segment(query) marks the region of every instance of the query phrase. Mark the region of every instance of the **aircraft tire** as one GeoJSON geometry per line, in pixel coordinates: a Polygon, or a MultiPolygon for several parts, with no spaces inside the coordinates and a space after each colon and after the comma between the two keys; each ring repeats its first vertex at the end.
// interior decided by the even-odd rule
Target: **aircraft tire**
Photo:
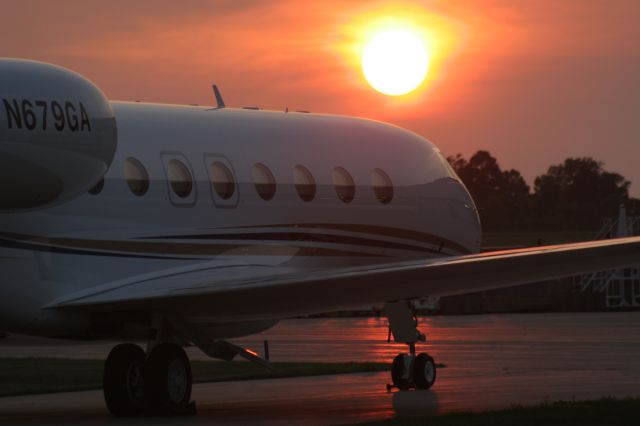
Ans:
{"type": "Polygon", "coordinates": [[[436,366],[433,358],[425,353],[420,353],[416,358],[414,362],[413,377],[413,381],[417,389],[428,389],[432,387],[436,379],[436,366]]]}
{"type": "Polygon", "coordinates": [[[144,371],[145,395],[148,409],[154,414],[165,414],[169,415],[188,414],[193,411],[193,406],[190,402],[192,387],[192,377],[190,363],[184,349],[179,345],[172,343],[162,343],[155,347],[148,356],[144,371]]]}
{"type": "Polygon", "coordinates": [[[410,385],[409,379],[409,375],[405,374],[406,367],[405,358],[409,355],[405,354],[398,354],[394,359],[392,363],[391,370],[391,376],[393,385],[402,390],[409,389],[410,385]]]}
{"type": "Polygon", "coordinates": [[[144,405],[143,368],[145,360],[145,351],[140,347],[131,343],[124,343],[114,347],[108,355],[103,372],[103,390],[106,404],[110,412],[115,416],[120,417],[135,416],[142,413],[144,405]]]}

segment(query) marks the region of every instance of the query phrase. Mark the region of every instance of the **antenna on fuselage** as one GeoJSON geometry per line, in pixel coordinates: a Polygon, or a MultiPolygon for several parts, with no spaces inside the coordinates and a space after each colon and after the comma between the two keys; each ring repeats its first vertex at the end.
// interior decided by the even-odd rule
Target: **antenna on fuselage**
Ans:
{"type": "Polygon", "coordinates": [[[212,86],[216,102],[216,109],[225,108],[225,104],[217,85],[213,84],[212,86]]]}

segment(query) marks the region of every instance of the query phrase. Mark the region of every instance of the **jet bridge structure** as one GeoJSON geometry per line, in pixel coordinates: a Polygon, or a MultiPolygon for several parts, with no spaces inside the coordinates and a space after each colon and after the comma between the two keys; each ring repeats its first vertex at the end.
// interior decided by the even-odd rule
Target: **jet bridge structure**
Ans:
{"type": "MultiPolygon", "coordinates": [[[[576,281],[576,286],[579,291],[584,292],[589,291],[605,293],[605,306],[609,309],[619,309],[640,308],[640,258],[639,264],[629,268],[592,273],[581,276],[576,281]]],[[[640,235],[640,216],[627,216],[625,206],[621,204],[617,218],[604,218],[603,226],[596,236],[596,240],[640,235]]]]}

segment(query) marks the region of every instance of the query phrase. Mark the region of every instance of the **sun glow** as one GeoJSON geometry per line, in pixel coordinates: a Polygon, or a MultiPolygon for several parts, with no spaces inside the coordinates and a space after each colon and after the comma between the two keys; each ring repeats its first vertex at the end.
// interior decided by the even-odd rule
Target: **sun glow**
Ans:
{"type": "Polygon", "coordinates": [[[364,48],[361,61],[362,70],[367,81],[375,90],[387,95],[397,96],[406,94],[416,89],[425,79],[429,65],[429,56],[425,44],[418,35],[408,30],[389,30],[377,34],[364,48]]]}
{"type": "MultiPolygon", "coordinates": [[[[345,71],[344,77],[349,86],[358,96],[349,98],[353,108],[361,108],[363,102],[376,102],[380,106],[378,118],[389,119],[389,114],[407,116],[418,112],[412,106],[423,103],[428,99],[430,110],[445,108],[456,95],[456,88],[446,84],[452,77],[453,65],[464,48],[469,32],[467,22],[437,10],[400,0],[392,2],[377,2],[373,5],[360,8],[344,17],[331,47],[338,54],[345,71]]],[[[454,77],[458,78],[461,74],[458,68],[454,77]]]]}

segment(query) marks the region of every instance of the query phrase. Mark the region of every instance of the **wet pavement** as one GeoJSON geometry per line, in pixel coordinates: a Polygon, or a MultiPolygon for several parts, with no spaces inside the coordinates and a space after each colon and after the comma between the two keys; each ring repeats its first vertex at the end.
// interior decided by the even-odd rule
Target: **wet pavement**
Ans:
{"type": "MultiPolygon", "coordinates": [[[[199,414],[190,418],[125,420],[111,418],[104,407],[101,391],[49,395],[0,398],[0,424],[38,424],[42,422],[65,424],[175,424],[240,424],[244,425],[315,424],[347,424],[393,417],[507,407],[514,404],[532,404],[562,399],[583,399],[610,396],[640,396],[640,313],[600,313],[596,314],[540,314],[437,317],[426,318],[421,322],[431,341],[423,348],[448,367],[438,370],[438,380],[432,391],[387,392],[384,386],[388,380],[388,372],[194,385],[194,394],[199,414]]],[[[269,339],[271,356],[273,361],[388,361],[404,347],[386,343],[386,319],[350,319],[289,320],[260,335],[234,341],[260,350],[265,337],[269,339]]],[[[73,356],[79,358],[103,358],[111,345],[101,344],[66,346],[41,339],[11,337],[0,344],[0,357],[39,355],[73,356]]],[[[191,358],[204,358],[193,350],[191,358]]]]}

